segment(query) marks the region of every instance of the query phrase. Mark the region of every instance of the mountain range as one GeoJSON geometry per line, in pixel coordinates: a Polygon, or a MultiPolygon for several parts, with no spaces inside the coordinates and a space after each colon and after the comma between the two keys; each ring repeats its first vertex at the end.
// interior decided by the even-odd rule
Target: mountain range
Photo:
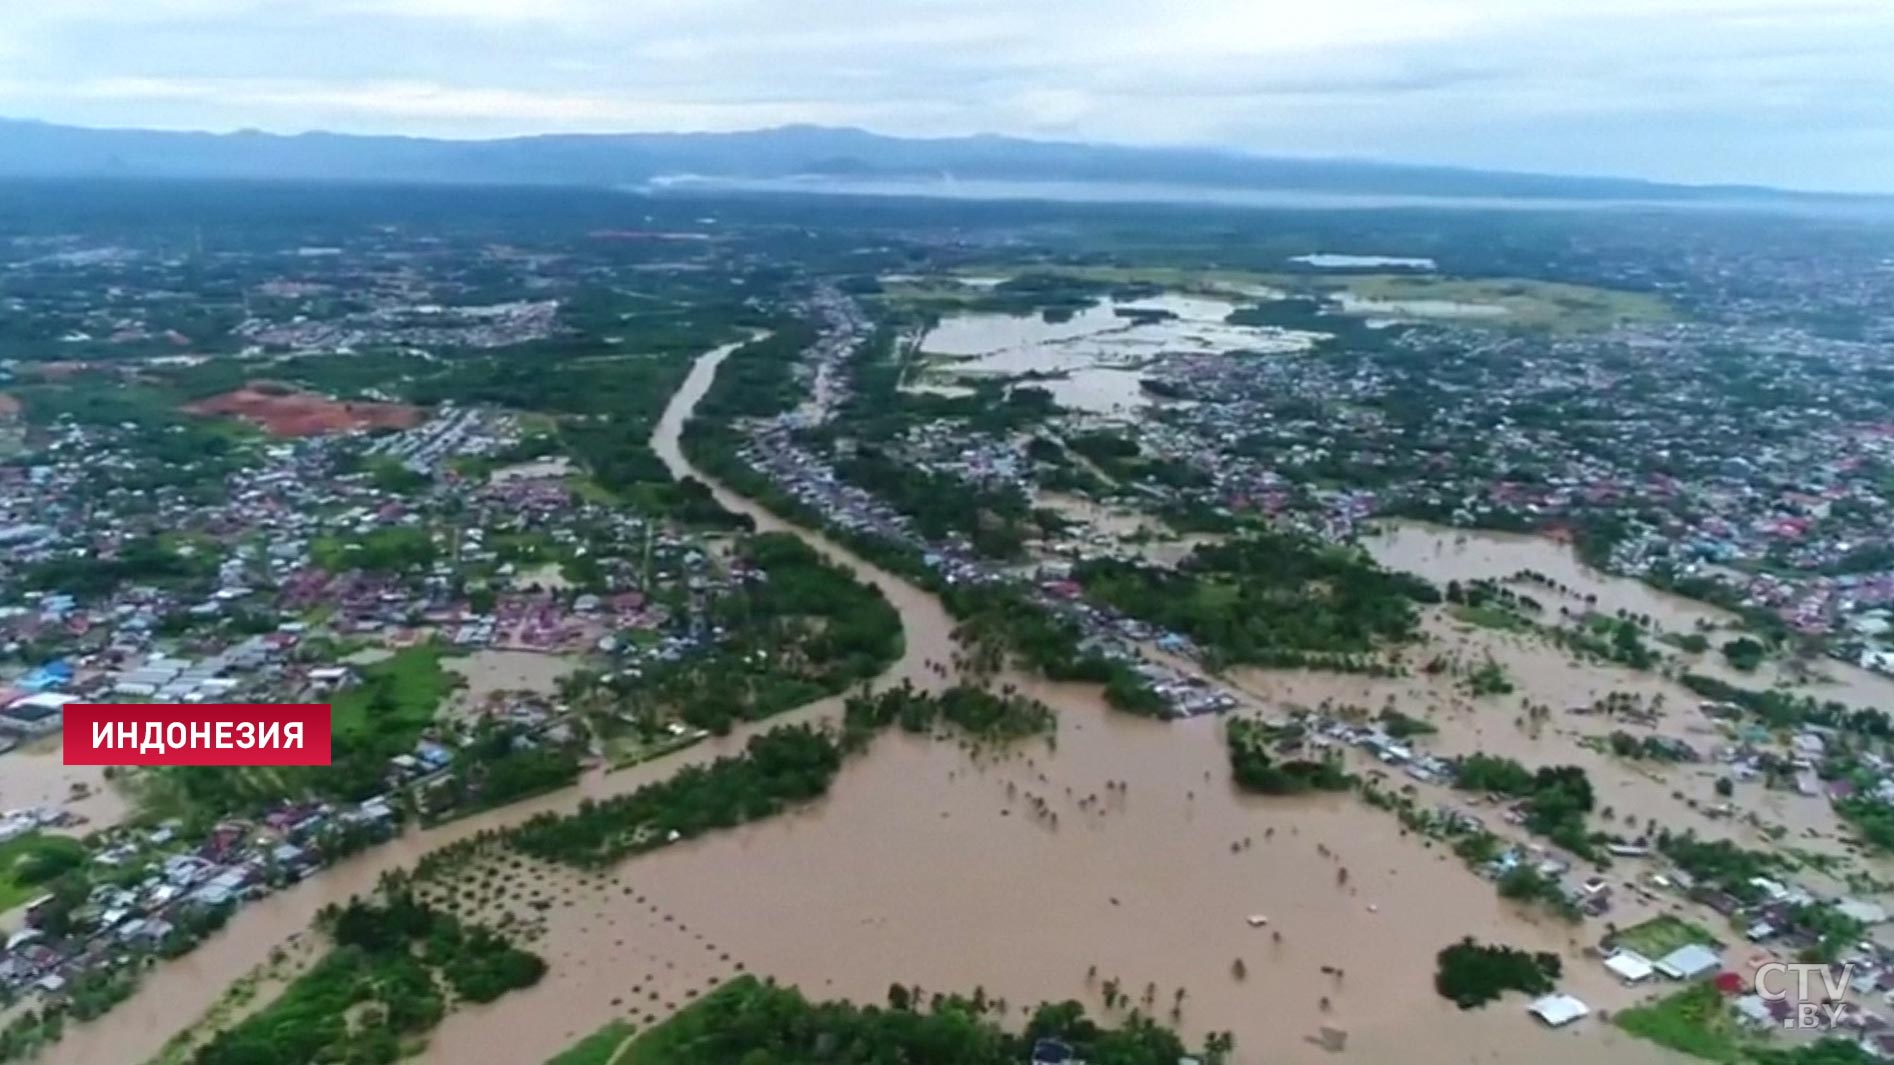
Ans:
{"type": "Polygon", "coordinates": [[[1846,202],[1855,198],[1744,186],[1687,186],[1617,178],[1575,177],[1352,160],[1273,157],[1210,149],[1133,147],[1032,140],[988,135],[929,139],[892,137],[852,128],[793,126],[730,133],[644,133],[546,135],[475,141],[310,132],[291,136],[249,131],[224,134],[79,127],[0,118],[0,178],[118,177],[375,181],[413,183],[636,185],[675,177],[752,182],[794,178],[928,182],[1105,183],[1406,196],[1659,201],[1846,202]]]}

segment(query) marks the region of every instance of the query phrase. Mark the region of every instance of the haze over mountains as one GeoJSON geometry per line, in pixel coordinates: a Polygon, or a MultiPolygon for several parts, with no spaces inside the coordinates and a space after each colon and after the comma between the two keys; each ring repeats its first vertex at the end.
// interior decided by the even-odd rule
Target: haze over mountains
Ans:
{"type": "Polygon", "coordinates": [[[0,177],[129,177],[322,180],[622,186],[681,176],[715,180],[768,181],[791,178],[912,182],[916,192],[943,181],[1190,186],[1231,189],[1308,190],[1340,194],[1581,200],[1837,202],[1856,198],[1742,186],[1685,186],[1626,179],[1543,175],[1333,159],[1280,158],[1204,149],[1150,148],[1041,141],[995,136],[922,139],[891,137],[851,128],[792,126],[733,133],[644,133],[540,136],[468,141],[315,132],[290,136],[253,132],[222,134],[63,126],[33,121],[0,120],[0,177]]]}

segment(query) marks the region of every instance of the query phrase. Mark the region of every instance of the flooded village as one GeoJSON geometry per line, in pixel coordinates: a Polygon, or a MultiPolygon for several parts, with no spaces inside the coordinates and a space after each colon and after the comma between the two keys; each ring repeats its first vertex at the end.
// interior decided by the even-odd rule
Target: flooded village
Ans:
{"type": "MultiPolygon", "coordinates": [[[[466,244],[456,267],[384,230],[352,249],[372,283],[327,256],[234,258],[267,277],[241,359],[113,363],[12,385],[44,410],[30,455],[0,479],[10,595],[0,614],[8,660],[0,761],[5,1056],[51,1063],[214,1061],[333,972],[352,908],[377,898],[532,954],[541,966],[494,995],[449,992],[401,1037],[416,1061],[545,1062],[610,1021],[653,1030],[747,974],[863,1006],[975,992],[994,1024],[1026,1032],[1042,1003],[1074,1000],[1107,1026],[1150,1019],[1215,1061],[1688,1062],[1681,1024],[1712,1032],[1728,1063],[1839,1039],[1863,1055],[1894,1058],[1893,769],[1873,523],[1885,501],[1860,478],[1886,445],[1847,409],[1732,462],[1709,459],[1728,427],[1624,366],[1744,328],[1728,315],[1680,320],[1692,294],[1445,276],[1438,261],[1391,244],[1301,247],[1246,269],[1103,263],[1032,247],[907,235],[898,254],[837,237],[784,281],[778,227],[726,230],[679,207],[666,228],[466,244]],[[321,701],[334,707],[336,763],[315,774],[64,768],[47,722],[68,702],[321,701]],[[788,735],[839,747],[830,776],[669,825],[646,808],[754,764],[758,743],[788,735]],[[1044,729],[984,733],[961,721],[862,733],[848,716],[867,692],[944,700],[974,690],[1050,709],[1044,729]],[[1532,408],[1549,380],[1631,390],[1672,456],[1665,468],[1532,408]],[[1849,994],[1820,1031],[1776,1032],[1798,1001],[1759,994],[1757,972],[1790,961],[1845,973],[1849,994]],[[1464,1002],[1448,990],[1446,954],[1468,941],[1533,958],[1537,976],[1464,1002]],[[331,283],[374,294],[328,332],[300,318],[331,283]],[[165,397],[162,411],[91,416],[85,389],[165,397]],[[569,861],[521,845],[534,832],[605,856],[569,861]],[[1813,462],[1811,440],[1848,442],[1844,460],[1813,462]],[[422,316],[394,312],[424,289],[444,303],[422,316]],[[597,843],[590,820],[645,817],[597,843]],[[535,298],[490,301],[495,275],[535,298]],[[1503,418],[1474,394],[1513,389],[1503,418]],[[1815,470],[1792,489],[1763,471],[1815,470]],[[544,344],[522,370],[508,346],[544,344]]],[[[373,1035],[376,1005],[351,1012],[336,1040],[373,1035]]]]}

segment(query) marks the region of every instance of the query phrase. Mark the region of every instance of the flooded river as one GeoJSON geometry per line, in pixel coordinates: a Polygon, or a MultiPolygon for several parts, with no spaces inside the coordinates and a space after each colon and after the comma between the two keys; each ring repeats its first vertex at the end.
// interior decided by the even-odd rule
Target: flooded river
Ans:
{"type": "MultiPolygon", "coordinates": [[[[1151,984],[1154,1015],[1165,1016],[1182,988],[1179,1026],[1193,1038],[1224,1028],[1236,1033],[1238,1063],[1327,1060],[1309,1040],[1324,1025],[1346,1030],[1354,1059],[1438,1065],[1484,1062],[1671,1062],[1677,1059],[1590,1020],[1576,1032],[1549,1032],[1527,1018],[1518,999],[1463,1014],[1431,992],[1434,953],[1464,934],[1568,954],[1567,987],[1603,1009],[1629,1000],[1596,966],[1578,961],[1568,927],[1525,920],[1443,850],[1402,834],[1395,819],[1346,797],[1262,801],[1232,788],[1215,719],[1168,725],[1109,713],[1092,689],[1011,678],[1061,712],[1057,746],[1034,742],[1007,756],[972,756],[958,744],[890,735],[844,769],[830,797],[800,812],[645,855],[603,875],[531,868],[521,888],[554,896],[539,949],[553,966],[540,986],[447,1017],[421,1061],[535,1063],[614,1016],[660,1016],[742,968],[799,984],[810,994],[879,1002],[893,981],[1004,997],[1014,1006],[1073,996],[1101,1009],[1101,982],[1115,979],[1134,1000],[1151,984]],[[1250,927],[1250,914],[1268,915],[1267,928],[1250,927]]],[[[450,841],[669,776],[680,767],[733,751],[753,732],[834,714],[832,699],[552,796],[400,838],[244,909],[200,951],[161,968],[138,994],[99,1022],[76,1027],[44,1060],[60,1065],[142,1061],[288,938],[304,932],[320,906],[372,889],[378,876],[450,841]]],[[[902,613],[906,652],[879,682],[945,683],[927,664],[953,658],[952,623],[936,600],[817,535],[795,532],[881,589],[902,613]]],[[[703,356],[660,422],[653,445],[674,472],[693,474],[677,446],[682,426],[730,348],[703,356]]],[[[719,502],[772,530],[785,524],[711,481],[719,502]]]]}

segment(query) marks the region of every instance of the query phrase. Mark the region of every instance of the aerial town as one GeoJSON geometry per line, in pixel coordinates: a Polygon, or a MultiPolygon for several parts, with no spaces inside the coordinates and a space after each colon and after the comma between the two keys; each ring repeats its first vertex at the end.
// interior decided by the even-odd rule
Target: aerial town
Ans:
{"type": "Polygon", "coordinates": [[[1516,1060],[1815,1065],[1894,1058],[1894,451],[1894,229],[1714,213],[1545,215],[1529,240],[1491,240],[1505,218],[1202,207],[1165,216],[892,200],[847,210],[695,191],[532,198],[431,190],[431,208],[340,194],[325,221],[261,225],[154,185],[108,234],[88,227],[85,198],[0,234],[0,936],[0,1062],[556,1061],[566,1047],[684,1038],[753,1011],[809,1009],[785,987],[835,1000],[871,1042],[885,1013],[990,1019],[1016,1061],[1516,1060]],[[266,769],[62,765],[62,709],[98,703],[328,703],[335,736],[330,766],[266,769]]]}

